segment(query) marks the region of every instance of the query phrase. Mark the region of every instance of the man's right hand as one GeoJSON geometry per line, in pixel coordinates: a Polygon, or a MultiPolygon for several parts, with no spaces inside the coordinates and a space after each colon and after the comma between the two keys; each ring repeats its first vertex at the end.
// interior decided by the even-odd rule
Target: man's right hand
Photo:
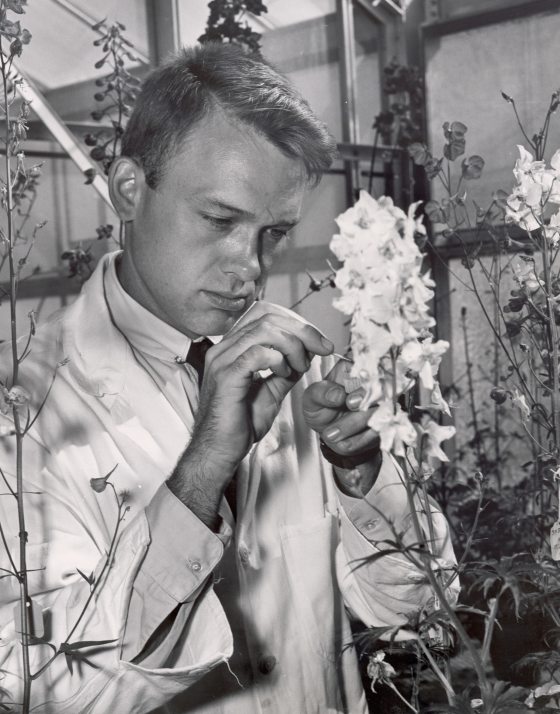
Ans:
{"type": "Polygon", "coordinates": [[[193,511],[191,482],[196,482],[195,489],[205,491],[204,501],[209,495],[215,517],[222,494],[238,465],[253,445],[267,433],[277,415],[283,400],[293,386],[309,368],[311,359],[316,355],[327,356],[335,348],[317,329],[294,316],[284,309],[264,301],[254,305],[224,337],[222,341],[207,351],[204,375],[192,439],[169,482],[170,487],[193,511]],[[255,379],[255,373],[269,369],[273,373],[265,379],[255,379]]]}

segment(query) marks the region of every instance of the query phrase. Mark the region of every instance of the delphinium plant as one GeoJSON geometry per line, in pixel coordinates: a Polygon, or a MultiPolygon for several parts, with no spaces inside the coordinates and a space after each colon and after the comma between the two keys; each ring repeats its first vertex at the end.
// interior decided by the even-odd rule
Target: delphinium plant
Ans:
{"type": "MultiPolygon", "coordinates": [[[[375,200],[363,191],[357,204],[337,219],[341,234],[334,237],[330,247],[343,264],[334,281],[342,293],[334,305],[351,318],[352,378],[364,388],[362,408],[374,408],[368,425],[380,435],[381,448],[395,463],[408,494],[416,544],[405,546],[398,531],[386,546],[389,552],[400,552],[423,571],[433,590],[433,606],[410,625],[417,658],[439,684],[448,702],[434,705],[431,710],[493,714],[529,710],[528,690],[497,679],[491,672],[491,655],[502,609],[511,604],[519,616],[532,607],[549,613],[553,630],[558,624],[554,593],[559,585],[555,563],[543,552],[478,563],[470,563],[471,577],[468,584],[484,594],[478,609],[471,604],[455,606],[450,588],[464,570],[476,532],[476,518],[457,566],[439,560],[434,549],[433,511],[428,496],[429,480],[437,464],[448,460],[440,444],[454,434],[454,427],[440,424],[440,414],[450,414],[435,375],[448,343],[433,338],[434,320],[427,309],[435,287],[428,274],[422,272],[423,257],[417,245],[425,239],[423,225],[415,218],[416,204],[406,214],[385,197],[375,200]],[[443,653],[452,631],[459,644],[459,653],[470,679],[457,683],[443,653]],[[481,634],[478,643],[465,628],[464,615],[479,619],[481,634]],[[421,384],[420,403],[404,409],[402,395],[411,394],[417,382],[421,384]]],[[[368,670],[377,682],[390,682],[394,674],[378,649],[372,653],[368,670]]],[[[483,163],[478,156],[463,161],[462,181],[479,176],[483,163]]],[[[458,124],[444,128],[449,142],[461,145],[466,128],[458,124]]],[[[522,409],[525,403],[520,386],[505,382],[515,408],[522,409]]],[[[556,455],[552,420],[546,431],[549,440],[541,445],[544,456],[556,455]]],[[[416,690],[407,708],[422,710],[422,692],[416,690]]],[[[553,665],[542,652],[533,654],[532,667],[536,661],[553,665]]],[[[429,158],[435,176],[444,162],[429,158]]],[[[382,634],[386,640],[392,632],[371,632],[372,642],[382,634]]],[[[474,472],[474,481],[484,482],[484,474],[474,472]]],[[[477,516],[482,508],[482,494],[479,489],[477,516]]],[[[530,407],[522,411],[523,419],[530,419],[530,407]]],[[[517,364],[514,369],[523,377],[523,364],[517,364]]],[[[544,306],[539,311],[540,321],[547,313],[544,306]]],[[[456,207],[452,204],[448,207],[451,217],[456,207]]]]}
{"type": "Polygon", "coordinates": [[[247,12],[257,17],[267,12],[265,4],[260,0],[211,0],[208,5],[210,11],[205,32],[197,40],[202,43],[210,41],[233,42],[244,45],[254,52],[259,52],[261,35],[253,30],[246,19],[247,12]]]}
{"type": "MultiPolygon", "coordinates": [[[[461,286],[472,292],[490,328],[501,357],[488,392],[496,407],[508,410],[527,442],[515,484],[503,484],[502,457],[489,459],[481,447],[485,439],[499,439],[500,431],[475,434],[473,468],[470,484],[475,504],[473,528],[465,538],[466,551],[460,554],[458,571],[471,597],[470,605],[454,610],[446,596],[444,577],[430,565],[428,542],[417,528],[419,552],[405,554],[424,567],[439,606],[439,615],[454,630],[473,677],[464,694],[456,690],[451,669],[427,660],[449,701],[430,710],[461,712],[514,712],[557,707],[559,663],[556,651],[560,624],[558,595],[560,583],[557,562],[560,558],[560,528],[558,524],[559,426],[558,326],[560,322],[560,276],[557,265],[560,236],[560,151],[553,154],[548,164],[544,160],[550,121],[558,106],[558,95],[553,93],[542,128],[531,139],[521,127],[529,149],[520,146],[513,192],[496,191],[485,208],[468,199],[468,184],[480,177],[485,161],[478,155],[465,156],[467,126],[457,121],[444,124],[445,147],[440,158],[419,142],[410,146],[410,154],[431,181],[439,182],[445,197],[424,206],[435,235],[463,246],[463,264],[468,276],[461,286]],[[501,479],[508,501],[494,527],[504,528],[507,509],[521,550],[501,558],[484,552],[484,542],[476,543],[477,563],[468,555],[477,539],[478,519],[486,504],[479,485],[501,479]],[[509,632],[509,623],[527,622],[534,638],[529,651],[514,668],[501,666],[500,657],[517,648],[519,634],[509,632]],[[479,619],[478,638],[464,628],[465,617],[479,619]],[[513,276],[505,298],[507,272],[513,276]],[[511,685],[520,681],[524,688],[511,685]]],[[[428,475],[423,456],[413,458],[409,449],[431,443],[425,431],[441,435],[439,423],[426,419],[425,413],[442,406],[440,393],[432,388],[426,365],[435,366],[439,357],[437,344],[420,332],[407,348],[407,330],[394,328],[394,311],[406,294],[396,276],[403,257],[392,248],[391,223],[405,236],[412,226],[385,198],[375,202],[365,196],[340,224],[342,237],[334,240],[333,249],[346,264],[336,279],[344,293],[339,304],[352,319],[355,374],[367,388],[364,404],[379,404],[369,423],[380,434],[382,447],[400,459],[403,481],[409,490],[411,503],[420,498],[419,511],[430,517],[421,493],[428,475]],[[411,389],[409,382],[423,371],[429,382],[424,384],[420,426],[410,423],[394,395],[411,389]],[[378,266],[380,246],[393,263],[376,278],[364,266],[378,266]],[[355,247],[360,239],[364,244],[359,254],[355,247]]],[[[480,433],[482,425],[475,418],[473,426],[480,433]]],[[[504,94],[504,99],[515,107],[514,99],[504,94]]],[[[438,448],[437,437],[430,448],[438,448]]],[[[424,280],[422,290],[431,288],[424,280]]],[[[416,279],[416,294],[421,295],[416,279]]]]}
{"type": "MultiPolygon", "coordinates": [[[[12,416],[13,426],[3,428],[0,438],[13,439],[16,482],[11,484],[2,472],[2,485],[9,490],[2,497],[15,498],[19,537],[17,554],[10,551],[8,545],[10,535],[4,531],[5,524],[0,523],[0,538],[7,557],[7,567],[0,570],[0,586],[5,579],[16,579],[18,600],[16,629],[21,633],[22,668],[25,684],[23,694],[23,712],[29,709],[31,680],[29,659],[30,627],[31,619],[27,564],[27,542],[22,458],[23,442],[29,421],[26,417],[29,394],[19,383],[19,367],[28,350],[34,329],[34,316],[30,315],[29,335],[22,350],[17,342],[18,328],[16,305],[18,284],[39,226],[34,229],[31,238],[26,234],[25,226],[29,212],[20,223],[18,219],[19,208],[26,200],[26,194],[33,196],[40,168],[26,169],[22,145],[26,135],[29,104],[25,99],[18,104],[17,90],[22,80],[17,77],[12,65],[32,39],[30,33],[21,26],[20,15],[24,14],[26,0],[0,0],[0,68],[1,82],[0,105],[0,141],[3,151],[3,166],[0,176],[1,203],[3,215],[0,231],[1,268],[8,271],[8,293],[7,298],[10,314],[10,333],[7,337],[12,343],[11,362],[6,379],[0,383],[0,410],[12,416]]],[[[2,702],[2,692],[0,688],[0,702],[2,702]]]]}
{"type": "MultiPolygon", "coordinates": [[[[95,63],[95,68],[109,73],[95,79],[96,92],[93,97],[98,106],[91,113],[91,118],[101,126],[97,131],[87,133],[84,138],[86,145],[90,147],[90,157],[98,162],[104,174],[108,175],[111,165],[120,152],[120,146],[126,123],[134,105],[142,81],[126,68],[127,63],[139,61],[134,52],[134,45],[125,35],[126,27],[118,21],[110,24],[104,20],[92,26],[92,30],[101,35],[92,43],[101,49],[102,55],[95,63]]],[[[92,273],[94,267],[93,243],[64,251],[61,258],[68,265],[68,277],[84,282],[92,273]]],[[[114,240],[117,246],[122,248],[124,240],[124,224],[120,222],[116,236],[112,224],[101,225],[96,228],[97,240],[114,240]]],[[[86,183],[91,183],[95,175],[95,169],[86,174],[86,183]]]]}
{"type": "MultiPolygon", "coordinates": [[[[373,188],[374,172],[380,139],[384,146],[382,157],[386,176],[392,176],[395,157],[394,151],[395,147],[402,150],[404,156],[410,144],[421,140],[424,134],[424,115],[425,97],[423,76],[417,67],[400,64],[394,59],[383,69],[382,84],[382,93],[386,98],[386,108],[376,115],[373,122],[374,137],[371,150],[368,191],[371,195],[373,188]]],[[[407,167],[403,162],[400,170],[405,172],[404,182],[410,183],[407,167]]]]}
{"type": "MultiPolygon", "coordinates": [[[[0,373],[0,445],[3,455],[3,466],[0,470],[0,495],[3,513],[14,513],[14,521],[0,517],[0,602],[4,608],[14,605],[13,637],[19,643],[21,692],[14,694],[3,686],[6,673],[0,667],[0,711],[28,714],[32,709],[32,686],[55,659],[64,655],[71,674],[74,660],[85,660],[83,650],[104,642],[76,641],[75,634],[87,610],[94,607],[94,598],[111,566],[118,535],[127,511],[126,494],[119,493],[110,479],[112,472],[104,476],[92,475],[91,488],[99,493],[110,487],[114,493],[117,513],[115,526],[105,559],[96,575],[83,573],[76,569],[76,578],[87,580],[89,591],[74,622],[68,622],[68,635],[60,642],[49,641],[39,594],[32,590],[29,577],[27,508],[28,498],[37,494],[28,487],[25,440],[35,438],[32,433],[37,420],[49,397],[59,369],[64,367],[64,361],[57,365],[53,373],[44,375],[44,395],[40,397],[26,384],[25,361],[32,352],[37,323],[35,311],[30,312],[27,327],[18,321],[18,288],[27,275],[31,252],[44,222],[33,223],[33,211],[40,174],[40,165],[27,165],[23,145],[27,135],[27,122],[32,106],[26,97],[25,80],[16,72],[15,62],[30,43],[31,35],[21,24],[27,5],[27,0],[0,0],[0,141],[2,158],[0,176],[0,202],[2,213],[0,224],[0,272],[6,286],[0,300],[4,309],[9,310],[9,334],[0,336],[5,345],[0,373]],[[30,654],[32,647],[45,647],[48,654],[37,668],[33,669],[30,654]],[[13,503],[4,508],[9,499],[13,503]]],[[[8,651],[12,643],[2,640],[1,645],[8,651]]]]}
{"type": "MultiPolygon", "coordinates": [[[[427,571],[434,584],[437,601],[448,597],[446,592],[454,577],[447,569],[450,565],[437,559],[432,512],[425,483],[437,462],[448,460],[441,447],[442,441],[454,435],[454,427],[440,425],[434,415],[449,411],[436,378],[439,363],[449,344],[434,340],[430,329],[435,325],[428,304],[433,296],[433,280],[422,269],[423,258],[416,239],[424,236],[425,230],[420,220],[415,217],[416,205],[412,205],[407,214],[393,204],[391,198],[374,199],[362,190],[358,203],[336,219],[341,232],[331,241],[331,250],[343,264],[336,274],[335,283],[343,294],[334,301],[334,306],[350,317],[351,377],[353,390],[359,384],[364,391],[361,409],[374,408],[368,424],[380,437],[381,449],[394,461],[408,494],[417,542],[414,547],[403,547],[406,557],[427,571]],[[403,408],[401,396],[410,393],[419,381],[428,394],[426,406],[418,411],[419,418],[412,420],[408,411],[403,408]]],[[[434,609],[428,616],[432,619],[432,626],[423,619],[415,625],[426,630],[427,637],[443,645],[447,639],[443,627],[432,617],[440,608],[434,597],[434,609]]],[[[427,657],[446,686],[450,686],[424,640],[411,629],[411,637],[415,639],[423,657],[427,657]]],[[[371,654],[369,670],[385,677],[390,670],[380,653],[371,654]]],[[[386,544],[388,553],[398,551],[402,547],[401,534],[394,531],[394,541],[386,544]]],[[[415,704],[410,703],[410,708],[417,712],[415,704]]]]}

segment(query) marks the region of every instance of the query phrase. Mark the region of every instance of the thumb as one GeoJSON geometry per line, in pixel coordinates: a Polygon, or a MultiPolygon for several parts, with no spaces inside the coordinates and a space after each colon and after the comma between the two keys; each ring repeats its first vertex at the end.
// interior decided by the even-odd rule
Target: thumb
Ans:
{"type": "Polygon", "coordinates": [[[346,393],[342,387],[331,381],[325,380],[315,383],[309,386],[304,393],[302,405],[304,417],[308,425],[315,429],[321,429],[331,422],[336,419],[345,404],[346,393]]]}

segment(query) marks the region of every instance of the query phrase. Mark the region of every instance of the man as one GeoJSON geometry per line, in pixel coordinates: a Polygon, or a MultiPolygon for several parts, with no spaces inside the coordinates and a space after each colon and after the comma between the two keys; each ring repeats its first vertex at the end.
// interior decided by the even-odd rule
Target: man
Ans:
{"type": "MultiPolygon", "coordinates": [[[[94,712],[330,713],[366,711],[346,608],[369,624],[399,626],[414,618],[431,596],[421,574],[402,556],[363,560],[379,551],[374,544],[406,526],[407,502],[394,465],[380,458],[364,412],[355,411],[360,392],[348,395],[342,386],[344,365],[333,366],[333,345],[314,328],[280,307],[255,300],[277,253],[300,218],[304,196],[332,160],[335,144],[291,85],[264,62],[233,46],[209,45],[185,52],[147,79],[123,139],[122,154],[111,169],[110,187],[113,204],[126,225],[126,250],[105,257],[73,305],[54,316],[37,335],[17,381],[33,398],[32,416],[47,392],[55,369],[54,385],[26,441],[25,466],[29,580],[35,606],[42,608],[46,641],[75,644],[71,656],[57,656],[32,683],[33,712],[94,712]],[[104,484],[106,475],[129,510],[115,539],[115,493],[104,484]],[[196,364],[199,338],[211,335],[213,344],[196,364]],[[317,432],[322,436],[331,465],[321,454],[317,432]]],[[[13,610],[18,594],[15,578],[5,578],[2,587],[0,684],[17,703],[21,697],[21,652],[13,610]]],[[[18,530],[10,499],[0,499],[1,519],[16,554],[18,530]]],[[[31,671],[38,672],[53,655],[52,647],[41,643],[31,646],[31,671]]],[[[2,471],[13,485],[14,460],[6,437],[2,471]]],[[[445,527],[436,514],[437,548],[449,553],[445,527]]]]}

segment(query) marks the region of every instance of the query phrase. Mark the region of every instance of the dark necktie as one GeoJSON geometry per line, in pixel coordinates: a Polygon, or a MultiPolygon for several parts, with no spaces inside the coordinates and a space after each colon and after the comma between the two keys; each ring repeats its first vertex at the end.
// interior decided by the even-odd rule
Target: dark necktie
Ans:
{"type": "Polygon", "coordinates": [[[192,342],[187,355],[186,362],[192,366],[197,371],[199,387],[202,385],[206,352],[213,344],[208,338],[204,338],[201,340],[196,342],[192,342]]]}
{"type": "MultiPolygon", "coordinates": [[[[199,387],[202,385],[206,353],[213,344],[207,337],[197,342],[192,342],[187,355],[186,362],[192,366],[197,371],[199,387]]],[[[234,518],[236,518],[236,477],[234,477],[227,486],[224,494],[230,506],[234,518]]]]}

